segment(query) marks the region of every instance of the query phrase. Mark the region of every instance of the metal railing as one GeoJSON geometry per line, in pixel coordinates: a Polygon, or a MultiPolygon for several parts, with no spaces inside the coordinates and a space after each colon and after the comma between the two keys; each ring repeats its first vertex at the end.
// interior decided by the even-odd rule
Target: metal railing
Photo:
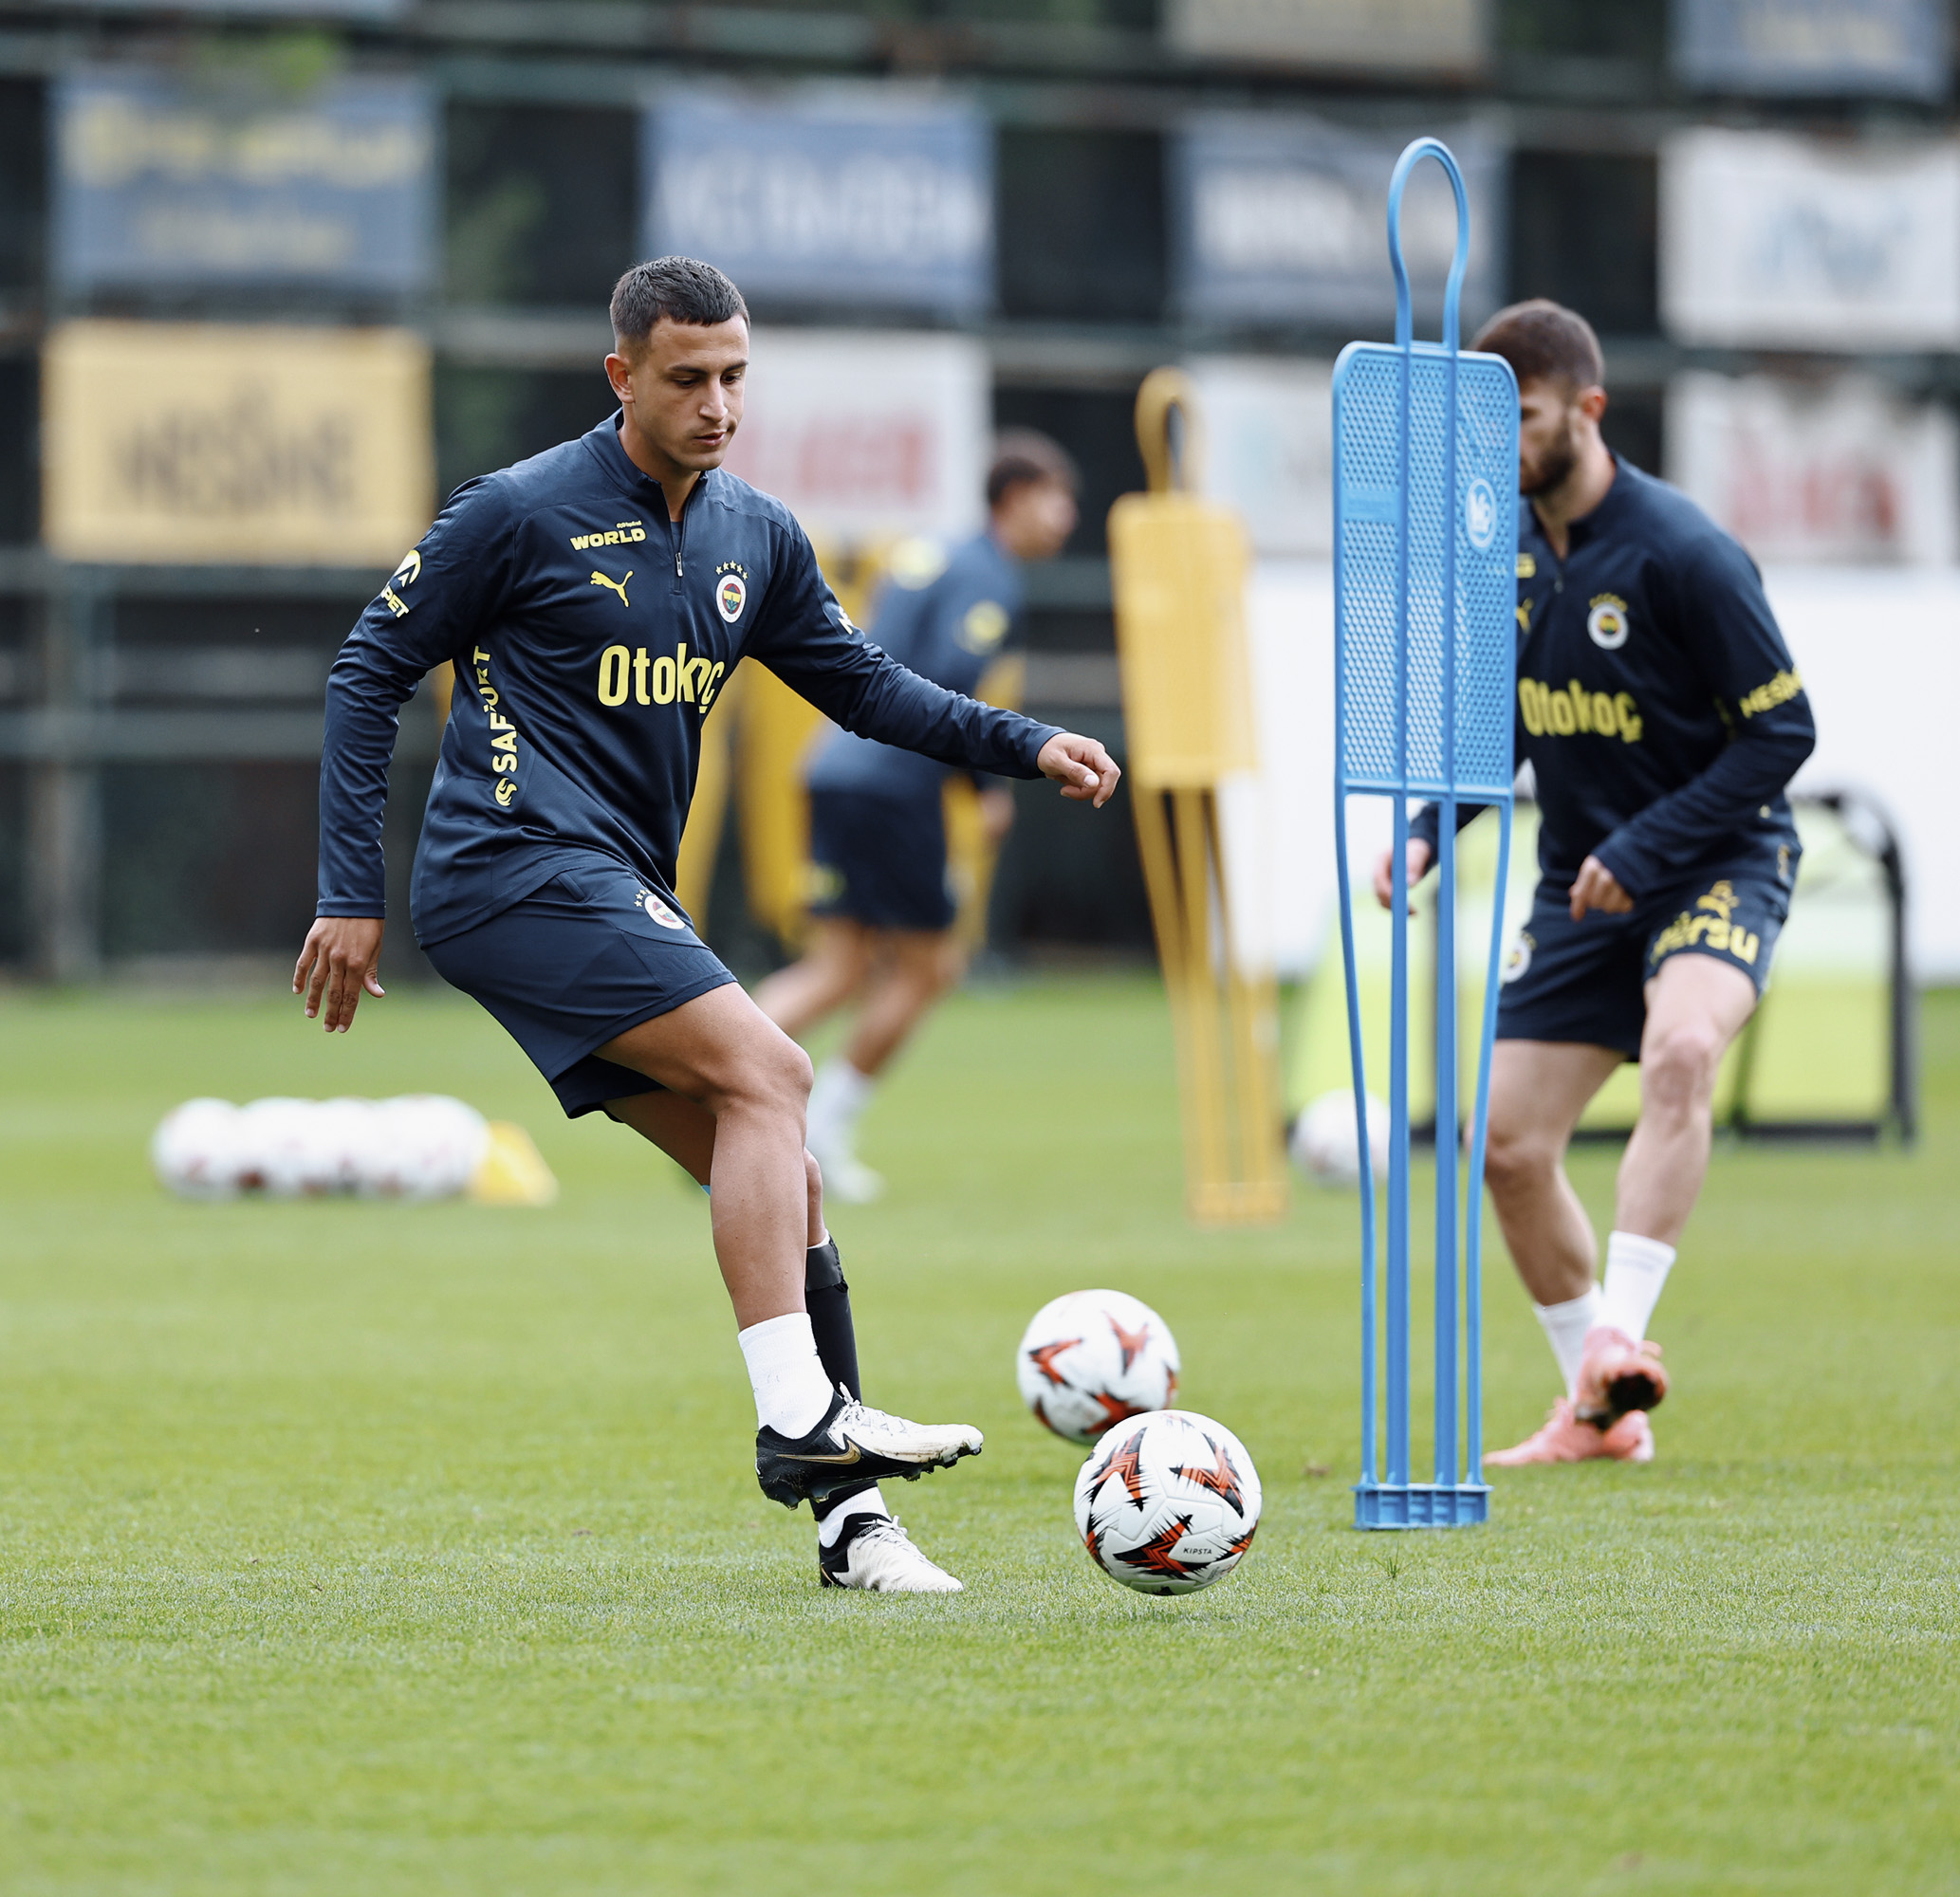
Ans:
{"type": "MultiPolygon", "coordinates": [[[[33,550],[0,550],[0,598],[19,600],[26,637],[0,654],[0,766],[18,767],[26,777],[25,882],[28,967],[39,977],[63,982],[91,980],[102,968],[100,912],[104,850],[102,778],[108,767],[132,764],[289,764],[318,761],[322,735],[321,701],[331,648],[289,644],[154,644],[118,638],[119,609],[130,600],[263,600],[272,606],[305,601],[344,603],[349,622],[386,577],[376,569],[75,565],[33,550]]],[[[433,746],[433,723],[405,718],[399,756],[422,757],[433,746]]]]}

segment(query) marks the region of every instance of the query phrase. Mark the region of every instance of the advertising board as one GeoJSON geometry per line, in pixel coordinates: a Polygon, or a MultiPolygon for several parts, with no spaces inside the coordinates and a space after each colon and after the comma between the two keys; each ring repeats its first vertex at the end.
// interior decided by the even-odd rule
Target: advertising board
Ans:
{"type": "Polygon", "coordinates": [[[1660,296],[1664,323],[1677,341],[1689,344],[1858,350],[1960,347],[1960,142],[1928,138],[1826,143],[1787,134],[1703,127],[1674,133],[1662,144],[1660,175],[1660,296]]]}
{"type": "Polygon", "coordinates": [[[762,328],[754,333],[745,414],[727,464],[732,471],[785,502],[812,535],[854,544],[904,534],[949,536],[977,530],[985,514],[983,488],[989,436],[990,373],[981,344],[963,336],[911,332],[762,328]]]}
{"type": "Polygon", "coordinates": [[[55,84],[52,247],[55,275],[68,288],[293,285],[396,294],[416,291],[432,280],[439,265],[435,212],[435,112],[428,89],[414,79],[375,75],[331,80],[299,99],[197,85],[162,70],[120,68],[73,73],[55,84]]]}
{"type": "Polygon", "coordinates": [[[57,326],[46,341],[43,375],[44,537],[51,552],[80,562],[392,565],[427,527],[434,507],[429,357],[422,339],[405,330],[79,321],[57,326]]]}
{"type": "Polygon", "coordinates": [[[689,90],[665,93],[647,109],[641,130],[647,255],[680,253],[703,258],[727,271],[751,299],[976,316],[990,306],[994,285],[991,127],[976,108],[961,100],[880,89],[818,87],[777,94],[689,90]]]}

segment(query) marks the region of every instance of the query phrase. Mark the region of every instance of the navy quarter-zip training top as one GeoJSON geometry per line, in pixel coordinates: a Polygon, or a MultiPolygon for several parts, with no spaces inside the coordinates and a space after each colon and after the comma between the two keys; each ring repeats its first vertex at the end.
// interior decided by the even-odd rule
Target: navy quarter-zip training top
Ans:
{"type": "Polygon", "coordinates": [[[617,414],[581,438],[462,487],[356,625],[329,673],[322,775],[319,915],[383,915],[381,822],[399,706],[432,667],[453,660],[457,679],[415,863],[411,903],[417,940],[437,943],[483,922],[595,854],[624,866],[671,901],[679,842],[697,774],[702,722],[741,659],[753,656],[842,727],[968,769],[1032,779],[1052,728],[922,680],[864,638],[834,599],[803,530],[784,505],[719,469],[701,475],[674,524],[661,488],[625,455],[617,414]]]}
{"type": "MultiPolygon", "coordinates": [[[[1807,695],[1748,554],[1684,494],[1616,456],[1617,477],[1597,508],[1570,524],[1567,558],[1558,559],[1528,503],[1519,507],[1517,759],[1532,763],[1541,819],[1539,862],[1545,882],[1567,889],[1588,855],[1597,856],[1630,895],[1640,898],[1715,863],[1758,863],[1788,885],[1800,847],[1784,787],[1815,746],[1815,728],[1807,695]]],[[[1411,831],[1435,846],[1438,818],[1434,805],[1418,811],[1411,831]]]]}

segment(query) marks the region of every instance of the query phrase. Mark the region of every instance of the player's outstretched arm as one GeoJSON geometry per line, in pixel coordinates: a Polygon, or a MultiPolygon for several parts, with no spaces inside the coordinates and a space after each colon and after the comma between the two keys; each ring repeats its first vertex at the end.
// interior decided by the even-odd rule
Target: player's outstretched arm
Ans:
{"type": "Polygon", "coordinates": [[[384,927],[379,917],[322,916],[312,924],[295,967],[292,992],[305,994],[306,1018],[319,1018],[324,1009],[324,1028],[327,1032],[345,1032],[351,1025],[362,989],[379,998],[386,993],[379,978],[379,960],[384,927]]]}
{"type": "Polygon", "coordinates": [[[1037,764],[1043,774],[1061,783],[1063,796],[1078,801],[1092,801],[1092,807],[1100,809],[1113,794],[1122,772],[1099,740],[1063,731],[1048,739],[1037,756],[1037,764]]]}

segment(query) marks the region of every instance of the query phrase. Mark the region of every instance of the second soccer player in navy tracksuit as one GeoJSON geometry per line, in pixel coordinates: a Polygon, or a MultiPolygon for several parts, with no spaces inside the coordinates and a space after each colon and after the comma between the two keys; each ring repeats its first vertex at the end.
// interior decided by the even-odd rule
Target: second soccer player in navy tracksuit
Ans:
{"type": "MultiPolygon", "coordinates": [[[[1488,1181],[1503,1229],[1567,1384],[1543,1429],[1486,1460],[1499,1464],[1653,1457],[1648,1411],[1666,1394],[1668,1376],[1645,1331],[1707,1171],[1717,1066],[1759,1000],[1794,885],[1800,846],[1784,787],[1815,744],[1809,702],[1748,555],[1684,495],[1617,458],[1601,439],[1603,364],[1593,330],[1575,313],[1541,300],[1499,312],[1473,345],[1508,359],[1520,382],[1522,494],[1517,561],[1518,756],[1532,765],[1540,812],[1540,887],[1503,974],[1489,1108],[1488,1181]],[[1595,1237],[1562,1163],[1581,1111],[1625,1059],[1641,1063],[1641,1111],[1622,1163],[1602,1285],[1595,1283],[1595,1237]]],[[[1412,887],[1433,858],[1438,815],[1431,805],[1414,822],[1407,876],[1412,887]]],[[[1390,899],[1387,857],[1377,868],[1377,893],[1390,899]]]]}
{"type": "MultiPolygon", "coordinates": [[[[861,1002],[849,1040],[818,1074],[809,1104],[808,1139],[832,1196],[860,1202],[878,1196],[883,1182],[856,1156],[855,1127],[880,1074],[920,1020],[964,971],[966,956],[954,931],[942,794],[950,768],[926,756],[841,730],[820,745],[806,771],[815,891],[811,940],[805,955],[758,986],[756,1003],[789,1034],[798,1036],[857,994],[861,1002]]],[[[1022,602],[1021,563],[1059,553],[1077,522],[1075,468],[1055,443],[1031,431],[1013,431],[998,442],[987,480],[987,529],[948,552],[921,541],[901,547],[878,599],[872,636],[908,667],[952,690],[986,699],[1013,692],[1022,602]]],[[[1009,792],[981,781],[981,811],[990,840],[998,843],[1012,820],[1009,792]]]]}
{"type": "Polygon", "coordinates": [[[667,257],[627,271],[611,299],[616,349],[604,365],[621,409],[585,436],[460,488],[358,623],[330,673],[322,779],[320,902],[293,982],[329,1031],[350,1026],[361,992],[378,995],[383,910],[380,827],[398,707],[434,665],[453,661],[458,682],[414,869],[413,915],[417,938],[444,977],[477,999],[520,1042],[574,1116],[599,1108],[662,1148],[710,1188],[713,1236],[757,1403],[756,1470],[764,1492],[791,1508],[807,1499],[820,1518],[819,1576],[827,1584],[898,1593],[958,1590],[889,1518],[876,1482],[947,1465],[980,1449],[980,1432],[965,1426],[921,1426],[863,1405],[847,1288],[823,1222],[821,1175],[804,1148],[809,1060],[750,1001],[695,932],[672,893],[675,864],[698,763],[701,722],[744,656],[763,662],[844,728],[971,770],[1058,780],[1064,796],[1102,805],[1119,775],[1101,745],[952,692],[916,675],[864,639],[829,594],[807,541],[786,509],[721,469],[741,415],[749,341],[747,306],[725,275],[694,260],[667,257]]]}

